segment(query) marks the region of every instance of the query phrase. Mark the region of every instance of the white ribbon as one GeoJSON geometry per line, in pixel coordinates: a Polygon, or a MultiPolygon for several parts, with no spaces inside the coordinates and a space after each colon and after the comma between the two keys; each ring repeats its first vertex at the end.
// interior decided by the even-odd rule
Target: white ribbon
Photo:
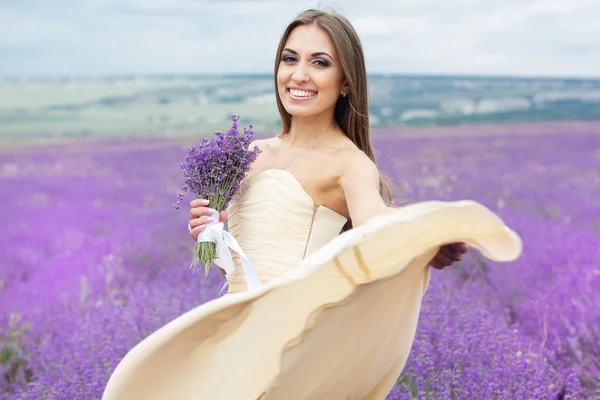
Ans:
{"type": "Polygon", "coordinates": [[[227,282],[230,279],[235,269],[235,267],[230,249],[234,250],[240,257],[248,289],[251,290],[261,287],[262,283],[252,265],[235,238],[228,232],[224,228],[224,224],[219,222],[219,213],[215,212],[212,217],[213,219],[197,237],[197,242],[211,242],[216,243],[216,250],[217,256],[213,263],[225,270],[227,282]]]}

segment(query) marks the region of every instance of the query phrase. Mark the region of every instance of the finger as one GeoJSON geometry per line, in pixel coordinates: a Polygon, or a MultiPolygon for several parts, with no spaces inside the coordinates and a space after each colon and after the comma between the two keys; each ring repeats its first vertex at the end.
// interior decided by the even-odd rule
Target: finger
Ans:
{"type": "Polygon", "coordinates": [[[194,208],[202,206],[208,206],[209,202],[208,200],[204,199],[195,199],[190,202],[190,208],[194,208]]]}
{"type": "Polygon", "coordinates": [[[191,209],[190,212],[190,219],[197,218],[206,215],[212,215],[215,211],[214,209],[206,207],[196,207],[191,209]]]}
{"type": "Polygon", "coordinates": [[[465,243],[459,242],[457,243],[452,243],[448,245],[458,252],[463,254],[467,252],[468,251],[468,247],[465,243]]]}
{"type": "Polygon", "coordinates": [[[201,231],[202,232],[206,227],[205,223],[194,228],[190,231],[190,236],[195,240],[193,241],[197,241],[197,237],[201,231]]]}
{"type": "Polygon", "coordinates": [[[219,222],[224,223],[227,219],[227,212],[225,211],[221,211],[219,215],[219,222]]]}
{"type": "Polygon", "coordinates": [[[189,222],[189,226],[192,228],[205,224],[207,224],[213,221],[213,219],[212,217],[204,216],[203,217],[195,218],[191,219],[189,222]]]}
{"type": "Polygon", "coordinates": [[[439,262],[438,260],[434,258],[430,263],[430,266],[436,269],[440,270],[444,268],[439,262]]]}
{"type": "Polygon", "coordinates": [[[444,266],[448,266],[451,265],[454,261],[444,253],[445,252],[439,251],[435,258],[440,264],[444,266]]]}
{"type": "Polygon", "coordinates": [[[442,252],[453,262],[462,260],[462,254],[464,254],[457,251],[452,247],[449,246],[442,248],[442,252]]]}

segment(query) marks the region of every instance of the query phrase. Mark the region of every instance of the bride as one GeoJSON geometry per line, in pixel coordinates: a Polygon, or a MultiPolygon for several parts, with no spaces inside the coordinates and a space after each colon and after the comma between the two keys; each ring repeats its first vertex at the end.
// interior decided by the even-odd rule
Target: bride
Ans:
{"type": "MultiPolygon", "coordinates": [[[[360,40],[348,20],[338,14],[309,10],[297,17],[285,30],[276,53],[275,72],[276,98],[283,128],[281,135],[252,143],[251,147],[258,146],[261,152],[253,165],[248,181],[249,191],[234,200],[229,210],[229,230],[239,242],[253,264],[260,266],[258,273],[264,283],[285,273],[313,251],[339,234],[341,230],[359,226],[375,216],[394,212],[384,201],[391,202],[391,192],[377,168],[369,134],[369,116],[365,62],[360,40]],[[269,216],[269,222],[260,219],[259,215],[269,216]]],[[[195,239],[212,222],[215,211],[206,207],[208,200],[196,199],[190,203],[190,234],[195,239]]],[[[468,249],[462,242],[443,246],[431,261],[431,267],[441,269],[459,260],[468,249]]],[[[246,290],[242,272],[239,268],[229,280],[229,293],[246,290]]],[[[227,220],[227,211],[221,211],[220,222],[227,220]]]]}
{"type": "Polygon", "coordinates": [[[285,30],[278,47],[275,68],[276,97],[283,128],[281,135],[253,143],[262,150],[250,173],[227,210],[208,210],[206,200],[191,201],[189,228],[194,239],[210,225],[228,220],[229,229],[250,261],[263,286],[249,290],[239,258],[232,274],[227,274],[228,294],[196,307],[157,330],[130,351],[114,370],[105,390],[103,399],[383,399],[390,393],[406,362],[415,334],[421,302],[429,281],[429,266],[441,269],[460,259],[470,245],[496,261],[510,261],[520,254],[520,240],[490,211],[473,201],[419,203],[399,208],[389,207],[390,192],[376,165],[370,141],[366,75],[364,57],[359,38],[350,23],[337,13],[309,10],[298,15],[285,30]]]}

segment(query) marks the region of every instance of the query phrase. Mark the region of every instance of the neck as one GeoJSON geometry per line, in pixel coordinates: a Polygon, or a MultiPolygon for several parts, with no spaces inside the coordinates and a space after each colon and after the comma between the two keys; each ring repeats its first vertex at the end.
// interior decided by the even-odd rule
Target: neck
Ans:
{"type": "Polygon", "coordinates": [[[308,146],[318,137],[322,138],[326,135],[336,134],[339,129],[336,122],[333,117],[332,113],[325,112],[319,115],[307,117],[302,117],[292,116],[288,140],[290,146],[295,147],[304,147],[308,146]]]}

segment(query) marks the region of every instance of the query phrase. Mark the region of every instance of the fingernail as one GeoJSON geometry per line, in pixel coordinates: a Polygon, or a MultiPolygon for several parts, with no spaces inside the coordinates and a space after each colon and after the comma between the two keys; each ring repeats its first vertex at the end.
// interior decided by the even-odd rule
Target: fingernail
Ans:
{"type": "Polygon", "coordinates": [[[209,204],[209,200],[205,199],[201,199],[201,204],[203,205],[207,205],[209,204]]]}
{"type": "Polygon", "coordinates": [[[215,213],[217,211],[214,209],[210,208],[206,209],[212,213],[215,213]]]}
{"type": "Polygon", "coordinates": [[[214,220],[212,219],[214,218],[210,217],[206,219],[206,222],[211,222],[214,220]]]}
{"type": "Polygon", "coordinates": [[[203,225],[199,225],[198,228],[203,229],[205,226],[205,224],[201,224],[203,225]]]}

